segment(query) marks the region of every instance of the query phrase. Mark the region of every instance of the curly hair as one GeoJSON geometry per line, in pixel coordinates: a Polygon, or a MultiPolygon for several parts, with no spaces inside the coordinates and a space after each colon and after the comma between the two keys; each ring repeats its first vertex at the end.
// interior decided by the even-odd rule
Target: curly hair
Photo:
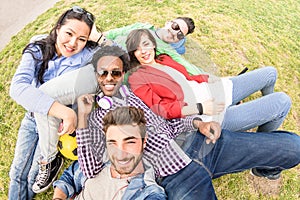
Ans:
{"type": "Polygon", "coordinates": [[[95,52],[92,59],[90,63],[94,66],[95,73],[97,70],[97,64],[100,58],[104,57],[105,56],[112,56],[120,58],[123,63],[123,71],[126,72],[130,69],[129,58],[127,52],[120,47],[116,45],[114,46],[104,46],[95,52]]]}

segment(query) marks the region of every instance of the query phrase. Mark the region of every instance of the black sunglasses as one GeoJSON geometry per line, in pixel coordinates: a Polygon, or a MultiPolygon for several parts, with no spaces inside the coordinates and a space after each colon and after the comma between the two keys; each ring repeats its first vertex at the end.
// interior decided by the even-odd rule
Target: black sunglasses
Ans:
{"type": "Polygon", "coordinates": [[[94,23],[94,18],[91,13],[78,6],[73,6],[71,10],[76,13],[82,14],[86,14],[88,19],[93,23],[94,23]]]}
{"type": "Polygon", "coordinates": [[[177,33],[177,38],[180,40],[184,38],[184,35],[181,30],[179,26],[176,22],[172,22],[171,28],[176,31],[180,31],[177,33]]]}
{"type": "Polygon", "coordinates": [[[108,75],[109,74],[115,79],[117,79],[121,77],[122,75],[122,71],[116,70],[109,71],[107,70],[100,70],[96,72],[98,76],[102,79],[105,79],[108,75]]]}

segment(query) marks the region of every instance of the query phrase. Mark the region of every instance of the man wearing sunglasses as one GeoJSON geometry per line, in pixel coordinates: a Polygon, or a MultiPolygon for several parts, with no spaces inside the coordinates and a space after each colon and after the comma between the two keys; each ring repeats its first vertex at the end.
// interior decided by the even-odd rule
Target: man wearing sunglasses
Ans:
{"type": "Polygon", "coordinates": [[[179,17],[171,21],[166,22],[164,27],[160,28],[156,28],[152,25],[148,23],[137,23],[123,27],[110,30],[104,33],[107,39],[113,40],[120,45],[126,50],[125,42],[128,35],[132,30],[137,29],[143,28],[145,29],[149,29],[153,36],[155,37],[157,45],[157,55],[164,53],[170,56],[176,61],[184,66],[190,74],[194,75],[206,73],[202,69],[190,63],[181,56],[178,52],[184,52],[185,50],[184,44],[187,35],[193,33],[195,28],[194,22],[192,18],[186,17],[179,17]]]}
{"type": "Polygon", "coordinates": [[[186,20],[181,20],[181,18],[178,18],[173,21],[167,22],[165,26],[170,32],[173,36],[173,41],[168,42],[177,52],[178,53],[182,55],[183,54],[186,52],[185,46],[186,38],[185,36],[193,32],[195,27],[194,26],[193,20],[190,18],[186,18],[186,20]]]}

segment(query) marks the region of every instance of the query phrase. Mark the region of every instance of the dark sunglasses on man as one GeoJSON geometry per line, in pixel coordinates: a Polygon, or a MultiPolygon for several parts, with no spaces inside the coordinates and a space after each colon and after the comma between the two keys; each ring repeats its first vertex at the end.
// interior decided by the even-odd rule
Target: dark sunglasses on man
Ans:
{"type": "Polygon", "coordinates": [[[105,79],[108,75],[109,74],[115,79],[117,79],[121,77],[122,75],[122,71],[118,70],[114,70],[110,71],[106,70],[100,70],[95,73],[99,76],[97,77],[100,77],[101,79],[105,79]]]}
{"type": "Polygon", "coordinates": [[[179,24],[173,21],[172,22],[171,27],[174,31],[178,31],[177,36],[178,39],[180,40],[184,38],[184,35],[181,30],[179,25],[177,25],[179,24]]]}

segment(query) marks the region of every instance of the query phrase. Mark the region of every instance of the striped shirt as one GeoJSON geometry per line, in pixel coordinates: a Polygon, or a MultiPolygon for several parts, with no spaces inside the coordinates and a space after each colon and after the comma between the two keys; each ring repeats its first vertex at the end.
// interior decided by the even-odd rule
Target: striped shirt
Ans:
{"type": "MultiPolygon", "coordinates": [[[[158,177],[164,177],[173,174],[177,172],[189,164],[191,160],[181,149],[173,139],[180,133],[190,131],[194,131],[195,129],[192,122],[196,116],[189,116],[182,118],[167,120],[155,114],[143,103],[141,99],[136,96],[130,91],[129,96],[122,100],[113,96],[113,105],[110,109],[112,110],[118,107],[125,106],[132,106],[140,108],[144,111],[147,122],[147,131],[148,137],[146,146],[144,150],[144,158],[150,162],[154,168],[155,174],[158,177]]],[[[77,129],[76,131],[78,158],[81,169],[87,178],[93,178],[100,172],[103,167],[106,146],[105,136],[102,127],[102,119],[109,110],[109,109],[97,108],[90,113],[88,120],[88,127],[83,129],[77,129]]]]}

